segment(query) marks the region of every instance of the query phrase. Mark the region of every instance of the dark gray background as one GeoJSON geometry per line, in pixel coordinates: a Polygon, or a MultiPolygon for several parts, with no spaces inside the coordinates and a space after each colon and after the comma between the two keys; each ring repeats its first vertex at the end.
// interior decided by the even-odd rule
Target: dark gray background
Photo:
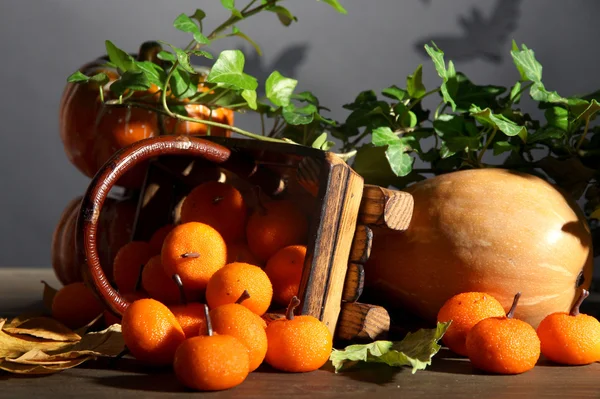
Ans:
{"type": "MultiPolygon", "coordinates": [[[[237,40],[224,40],[213,48],[214,52],[240,46],[248,51],[248,71],[264,78],[274,67],[300,80],[299,90],[312,90],[332,111],[331,116],[340,119],[345,116],[342,104],[352,99],[360,90],[405,84],[405,77],[423,62],[426,86],[438,85],[437,75],[421,50],[423,42],[434,39],[474,82],[508,85],[518,79],[509,52],[512,37],[532,48],[544,66],[544,79],[547,88],[568,96],[600,88],[598,44],[600,1],[592,0],[374,0],[341,0],[349,15],[339,15],[326,5],[307,0],[285,2],[298,17],[299,23],[283,28],[272,14],[257,17],[239,26],[262,45],[266,54],[257,60],[250,49],[237,40]]],[[[208,29],[227,17],[217,0],[192,1],[120,0],[1,0],[0,5],[0,53],[3,59],[0,67],[3,91],[1,107],[0,164],[0,266],[50,266],[50,237],[62,210],[70,199],[83,193],[89,181],[67,162],[58,133],[58,106],[66,77],[84,63],[104,53],[104,40],[108,38],[124,49],[134,52],[143,40],[160,39],[183,46],[188,38],[171,27],[171,21],[181,12],[192,13],[198,6],[208,12],[208,29]]],[[[256,121],[239,117],[236,123],[250,130],[257,130],[256,121]]]]}

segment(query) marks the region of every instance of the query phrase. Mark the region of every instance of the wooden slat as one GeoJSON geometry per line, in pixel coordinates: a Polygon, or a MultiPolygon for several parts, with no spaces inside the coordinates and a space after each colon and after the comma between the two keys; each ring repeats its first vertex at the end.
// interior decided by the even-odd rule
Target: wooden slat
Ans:
{"type": "Polygon", "coordinates": [[[359,222],[366,224],[382,225],[394,230],[405,231],[409,226],[412,216],[414,205],[414,200],[411,194],[406,192],[390,190],[379,186],[369,185],[365,185],[363,193],[362,201],[359,212],[359,222]]]}
{"type": "Polygon", "coordinates": [[[299,297],[301,301],[301,313],[315,316],[324,322],[333,334],[335,330],[340,311],[343,287],[347,270],[350,249],[355,231],[358,212],[362,195],[363,179],[350,168],[344,161],[332,154],[328,153],[321,169],[319,192],[317,198],[320,207],[311,220],[310,229],[310,238],[299,293],[299,297]]]}
{"type": "Polygon", "coordinates": [[[310,193],[314,196],[317,196],[318,191],[319,187],[319,180],[322,163],[322,160],[309,157],[307,157],[300,161],[297,170],[297,174],[298,182],[310,193]]]}
{"type": "Polygon", "coordinates": [[[342,299],[345,302],[356,302],[359,298],[363,291],[365,274],[363,265],[356,263],[349,263],[348,268],[344,284],[342,299]]]}
{"type": "Polygon", "coordinates": [[[373,232],[368,226],[364,225],[358,225],[356,229],[351,249],[349,261],[355,263],[365,264],[370,256],[372,246],[373,236],[373,232]]]}
{"type": "Polygon", "coordinates": [[[388,313],[384,308],[379,306],[355,302],[353,303],[346,303],[342,304],[342,309],[336,332],[336,338],[351,341],[375,340],[385,338],[390,328],[390,318],[388,313]]]}

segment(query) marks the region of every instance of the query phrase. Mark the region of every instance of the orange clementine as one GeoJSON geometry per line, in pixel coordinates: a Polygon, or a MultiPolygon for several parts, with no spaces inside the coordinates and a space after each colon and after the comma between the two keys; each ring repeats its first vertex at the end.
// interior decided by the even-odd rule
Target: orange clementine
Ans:
{"type": "Polygon", "coordinates": [[[115,257],[113,264],[113,277],[117,287],[122,294],[136,291],[138,282],[140,278],[141,269],[153,255],[150,245],[146,242],[138,241],[133,241],[126,244],[120,248],[115,257]]]}
{"type": "Polygon", "coordinates": [[[298,295],[299,288],[307,249],[304,245],[294,245],[283,248],[274,254],[267,262],[265,269],[264,269],[273,286],[273,299],[275,303],[282,306],[286,306],[294,296],[298,295]]]}
{"type": "Polygon", "coordinates": [[[180,291],[174,280],[165,272],[160,255],[155,255],[147,262],[142,271],[142,287],[147,294],[152,298],[157,300],[165,304],[175,304],[180,302],[180,291]]]}
{"type": "Polygon", "coordinates": [[[81,282],[77,282],[66,285],[59,290],[54,297],[52,305],[52,317],[72,329],[76,329],[84,326],[91,322],[103,312],[104,308],[102,304],[94,295],[90,289],[81,282]]]}

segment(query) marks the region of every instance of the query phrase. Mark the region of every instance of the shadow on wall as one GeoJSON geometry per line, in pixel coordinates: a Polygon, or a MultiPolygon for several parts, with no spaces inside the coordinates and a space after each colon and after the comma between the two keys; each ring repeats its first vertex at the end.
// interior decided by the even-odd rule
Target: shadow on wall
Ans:
{"type": "MultiPolygon", "coordinates": [[[[452,61],[471,61],[478,58],[495,63],[501,63],[506,51],[507,43],[511,40],[510,36],[517,28],[521,0],[497,0],[488,19],[482,15],[479,9],[475,7],[471,8],[470,17],[458,16],[458,23],[462,28],[462,33],[458,36],[451,34],[441,34],[418,40],[415,44],[416,49],[422,56],[427,56],[423,46],[433,41],[452,61]]],[[[428,5],[431,0],[421,0],[428,5]]]]}

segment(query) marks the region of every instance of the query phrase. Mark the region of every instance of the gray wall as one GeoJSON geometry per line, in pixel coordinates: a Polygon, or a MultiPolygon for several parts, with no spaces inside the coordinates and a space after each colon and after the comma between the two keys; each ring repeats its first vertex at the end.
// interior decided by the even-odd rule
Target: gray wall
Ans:
{"type": "MultiPolygon", "coordinates": [[[[264,76],[275,67],[300,80],[300,90],[311,90],[333,111],[331,116],[342,119],[346,113],[340,107],[363,89],[386,87],[393,83],[403,87],[405,76],[424,61],[425,84],[439,84],[430,62],[420,52],[421,43],[433,39],[456,61],[457,67],[479,83],[511,84],[517,77],[508,53],[512,37],[532,47],[543,64],[546,86],[567,96],[600,88],[598,43],[600,2],[593,0],[405,0],[341,0],[349,12],[345,17],[314,1],[287,1],[300,20],[288,29],[280,26],[274,15],[261,16],[242,25],[245,31],[263,45],[265,54],[261,61],[249,56],[249,71],[264,76]]],[[[51,234],[61,212],[69,200],[83,192],[89,182],[66,160],[58,134],[58,105],[66,77],[84,62],[103,54],[105,38],[133,52],[143,40],[160,39],[183,45],[188,39],[171,27],[171,21],[181,12],[190,13],[199,6],[220,23],[226,16],[218,1],[92,0],[1,0],[0,5],[0,53],[4,57],[0,67],[3,90],[0,118],[2,122],[0,138],[0,266],[49,266],[51,234]]],[[[243,46],[239,41],[222,41],[214,50],[243,46]]],[[[238,123],[249,129],[257,129],[254,119],[239,118],[238,123]]]]}

